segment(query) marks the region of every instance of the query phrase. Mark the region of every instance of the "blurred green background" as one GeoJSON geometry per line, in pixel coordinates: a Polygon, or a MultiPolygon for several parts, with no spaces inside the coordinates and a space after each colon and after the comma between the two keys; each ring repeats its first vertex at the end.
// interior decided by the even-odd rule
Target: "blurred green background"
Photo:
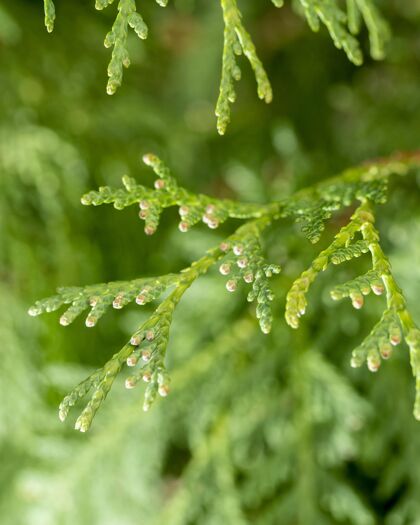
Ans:
{"type": "MultiPolygon", "coordinates": [[[[381,298],[371,299],[361,313],[329,301],[328,286],[356,274],[353,264],[325,274],[311,293],[311,307],[300,331],[292,334],[283,321],[285,292],[317,252],[290,223],[282,223],[267,235],[268,259],[282,264],[285,272],[276,280],[275,327],[270,337],[261,335],[243,292],[228,295],[216,271],[202,278],[187,293],[176,314],[168,354],[173,390],[146,415],[141,411],[142,387],[128,393],[118,381],[87,436],[72,430],[72,415],[64,425],[57,420],[57,406],[65,392],[116,351],[150,310],[134,307],[108,313],[95,330],[87,330],[81,320],[68,328],[59,327],[57,314],[37,319],[27,317],[27,308],[38,298],[51,294],[57,285],[79,285],[162,273],[183,268],[234,228],[233,221],[216,232],[199,226],[187,235],[178,233],[175,210],[166,213],[157,235],[147,239],[134,209],[117,212],[110,207],[82,208],[80,194],[101,184],[118,185],[124,173],[150,184],[153,175],[139,162],[142,154],[151,151],[163,157],[184,186],[195,191],[259,202],[278,198],[366,159],[420,147],[420,2],[416,0],[383,0],[380,4],[394,31],[386,61],[377,64],[368,58],[360,69],[353,66],[333,45],[325,31],[314,35],[289,6],[277,11],[268,1],[241,0],[245,26],[250,30],[273,85],[274,101],[269,107],[257,100],[253,76],[246,61],[226,137],[217,136],[213,111],[218,92],[223,30],[219,2],[174,0],[163,10],[150,1],[140,5],[151,32],[145,43],[130,35],[132,63],[116,96],[104,93],[109,52],[102,43],[115,15],[115,6],[97,13],[91,0],[56,1],[57,21],[54,33],[45,32],[40,0],[2,0],[0,12],[0,525],[268,524],[289,525],[355,524],[420,525],[420,426],[411,415],[414,389],[405,347],[375,375],[349,368],[350,351],[361,341],[381,312],[381,298]]],[[[379,210],[379,227],[395,271],[416,320],[420,319],[419,183],[413,177],[391,191],[390,202],[379,210]]],[[[334,219],[324,236],[328,241],[344,216],[334,219]]],[[[367,52],[367,34],[361,37],[367,52]]]]}

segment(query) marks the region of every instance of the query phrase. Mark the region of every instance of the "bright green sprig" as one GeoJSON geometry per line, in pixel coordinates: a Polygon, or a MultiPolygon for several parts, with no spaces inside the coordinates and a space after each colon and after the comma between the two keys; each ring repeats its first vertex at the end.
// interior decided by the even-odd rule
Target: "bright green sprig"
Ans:
{"type": "Polygon", "coordinates": [[[331,257],[331,262],[336,265],[352,259],[359,257],[363,254],[368,252],[369,250],[368,246],[366,242],[362,240],[358,240],[351,244],[342,248],[338,248],[335,252],[331,257]]]}
{"type": "Polygon", "coordinates": [[[335,237],[333,242],[315,258],[310,267],[302,273],[298,279],[296,279],[287,295],[286,302],[286,310],[285,315],[287,323],[294,328],[298,328],[299,324],[299,318],[305,314],[307,305],[307,301],[306,296],[311,285],[320,273],[326,270],[330,263],[337,264],[348,259],[340,256],[345,249],[349,258],[354,257],[355,250],[351,250],[350,246],[355,236],[361,229],[363,225],[365,210],[362,204],[355,212],[347,225],[343,227],[335,237]]]}
{"type": "MultiPolygon", "coordinates": [[[[135,0],[119,0],[117,10],[118,12],[112,27],[105,37],[104,45],[108,48],[113,47],[110,61],[107,70],[108,76],[107,93],[111,95],[114,94],[122,82],[123,74],[123,67],[128,68],[130,64],[130,60],[128,50],[128,36],[129,28],[133,29],[139,38],[143,40],[147,38],[148,34],[148,28],[142,17],[137,11],[135,0]]],[[[55,11],[53,0],[44,0],[45,22],[48,32],[52,32],[54,27],[55,11]]],[[[114,3],[115,0],[95,0],[95,9],[101,10],[114,3]]],[[[168,0],[156,0],[156,3],[161,6],[166,6],[168,0]]]]}
{"type": "MultiPolygon", "coordinates": [[[[164,299],[147,321],[143,323],[121,350],[117,353],[102,367],[82,382],[71,392],[64,399],[60,405],[59,413],[60,419],[64,421],[72,407],[92,390],[91,398],[76,422],[75,428],[83,432],[87,431],[95,415],[100,406],[105,399],[112,385],[125,363],[130,367],[137,367],[136,373],[130,375],[126,381],[126,388],[133,388],[141,379],[147,383],[143,408],[148,410],[158,394],[164,398],[169,392],[169,377],[164,363],[169,336],[170,327],[174,310],[182,296],[195,280],[209,269],[224,253],[218,248],[209,251],[206,255],[178,274],[171,274],[149,282],[155,282],[155,289],[151,283],[147,292],[140,292],[137,302],[145,305],[147,293],[155,298],[162,293],[162,283],[165,287],[174,286],[173,290],[168,297],[164,299]],[[159,293],[153,295],[157,287],[159,293]]],[[[98,285],[77,291],[67,289],[68,301],[77,294],[83,294],[88,297],[92,289],[98,294],[103,293],[105,298],[114,295],[108,293],[109,285],[98,285]]],[[[34,315],[40,313],[50,299],[39,302],[29,311],[34,315]]],[[[139,290],[139,280],[128,283],[122,283],[130,292],[139,290]]],[[[112,283],[114,291],[122,289],[121,283],[112,283]]],[[[120,308],[121,291],[115,300],[120,308]]]]}
{"type": "Polygon", "coordinates": [[[90,307],[90,311],[85,321],[86,327],[93,327],[111,305],[116,309],[121,309],[134,300],[138,304],[143,305],[159,298],[162,293],[173,284],[176,274],[169,274],[158,278],[143,278],[130,281],[120,281],[91,285],[84,287],[71,287],[59,288],[56,295],[36,302],[29,310],[29,315],[36,316],[46,312],[52,312],[58,309],[64,304],[71,305],[60,318],[60,324],[67,327],[81,314],[90,307]]]}
{"type": "Polygon", "coordinates": [[[393,347],[399,344],[401,340],[401,332],[398,317],[394,311],[386,309],[380,320],[361,344],[361,345],[352,351],[351,367],[360,367],[365,361],[370,371],[375,372],[379,369],[381,363],[381,359],[389,359],[393,351],[393,347]]]}
{"type": "Polygon", "coordinates": [[[55,8],[54,4],[52,0],[44,0],[45,25],[47,29],[47,31],[51,33],[53,31],[54,27],[54,23],[56,15],[55,12],[55,8]]]}
{"type": "Polygon", "coordinates": [[[319,254],[308,269],[293,284],[286,301],[286,321],[296,329],[306,308],[306,295],[315,278],[331,264],[339,264],[369,251],[372,257],[372,269],[364,275],[337,287],[332,292],[333,299],[350,298],[355,309],[363,306],[363,296],[372,291],[378,295],[386,291],[387,308],[377,326],[354,353],[352,363],[357,366],[366,360],[370,369],[377,369],[380,358],[388,358],[403,334],[410,348],[411,362],[417,385],[415,416],[420,419],[420,332],[407,310],[404,298],[393,277],[389,263],[380,246],[378,233],[375,229],[372,202],[384,203],[388,178],[393,174],[404,175],[414,167],[420,167],[420,157],[415,154],[376,162],[348,170],[339,176],[298,192],[290,197],[267,205],[241,203],[192,194],[179,186],[164,163],[154,155],[146,155],[144,161],[152,167],[158,178],[153,189],[139,185],[132,179],[124,178],[125,189],[101,188],[84,196],[81,202],[95,205],[113,203],[117,210],[139,202],[141,218],[146,221],[146,227],[156,228],[160,214],[165,207],[178,206],[181,217],[180,230],[185,231],[201,219],[213,228],[231,216],[246,221],[229,237],[181,272],[157,277],[136,279],[128,282],[119,281],[83,287],[61,288],[55,296],[37,302],[28,312],[32,315],[54,311],[64,305],[70,305],[60,319],[61,324],[68,325],[86,309],[91,308],[85,323],[92,327],[109,306],[119,309],[133,301],[141,305],[159,299],[165,291],[169,292],[151,316],[133,335],[129,342],[102,367],[81,383],[64,399],[60,407],[60,418],[64,419],[78,400],[93,391],[89,401],[76,423],[76,429],[86,431],[124,364],[135,369],[126,381],[127,388],[132,388],[142,380],[148,382],[143,409],[148,409],[158,394],[164,397],[169,391],[169,376],[165,367],[165,358],[173,312],[184,293],[198,277],[217,264],[222,275],[229,276],[225,287],[232,293],[241,280],[252,286],[247,300],[257,302],[256,314],[263,332],[269,333],[272,322],[271,303],[274,297],[268,279],[280,271],[280,266],[266,262],[261,246],[262,234],[272,222],[288,217],[309,226],[304,233],[313,241],[317,239],[326,219],[333,211],[357,202],[361,203],[346,226],[339,231],[331,245],[319,254]],[[319,223],[313,218],[321,216],[323,220],[319,223]]]}
{"type": "Polygon", "coordinates": [[[337,285],[330,293],[333,300],[340,300],[344,298],[349,297],[356,308],[363,304],[363,296],[367,295],[372,291],[377,295],[381,295],[384,291],[384,287],[379,273],[373,270],[370,270],[365,274],[349,281],[341,285],[337,285]]]}
{"type": "Polygon", "coordinates": [[[419,402],[420,394],[418,388],[420,372],[420,347],[417,335],[418,329],[408,311],[405,299],[393,276],[390,264],[379,243],[379,234],[374,225],[374,216],[371,201],[358,195],[362,202],[351,218],[349,223],[341,229],[330,246],[318,255],[307,270],[295,281],[287,295],[286,304],[286,320],[291,327],[298,328],[299,318],[305,313],[307,304],[306,296],[311,285],[319,274],[329,266],[330,262],[338,264],[365,253],[370,252],[372,259],[372,269],[367,273],[333,289],[330,294],[335,301],[349,296],[355,309],[363,308],[364,296],[372,290],[377,296],[386,291],[387,305],[381,319],[358,348],[354,349],[351,364],[355,367],[361,366],[366,360],[369,370],[374,372],[378,370],[382,359],[388,359],[392,353],[392,347],[399,344],[403,334],[410,349],[411,363],[417,386],[414,416],[420,420],[419,402]],[[354,241],[356,234],[361,234],[362,240],[354,241]]]}
{"type": "Polygon", "coordinates": [[[180,232],[186,232],[195,224],[202,221],[211,229],[215,229],[229,218],[247,219],[260,217],[267,213],[272,206],[242,203],[226,199],[217,199],[201,194],[194,194],[179,186],[167,167],[159,158],[152,154],[148,154],[143,157],[144,163],[152,168],[157,176],[153,189],[137,184],[134,179],[127,177],[122,178],[125,189],[114,189],[107,187],[102,187],[97,191],[91,191],[82,197],[81,202],[85,205],[98,205],[112,203],[116,209],[121,209],[137,203],[140,207],[139,218],[145,221],[145,234],[152,235],[158,227],[160,216],[165,208],[178,206],[180,218],[179,228],[180,232]]]}
{"type": "MultiPolygon", "coordinates": [[[[367,221],[362,228],[362,234],[364,239],[368,244],[372,259],[372,264],[373,270],[380,274],[386,293],[387,311],[398,319],[405,339],[409,347],[410,353],[410,360],[413,374],[416,379],[416,399],[414,409],[414,416],[420,421],[420,331],[407,308],[407,304],[403,294],[393,275],[390,263],[387,257],[383,251],[379,241],[379,233],[374,225],[374,219],[372,214],[372,219],[367,221]]],[[[366,205],[371,207],[370,202],[366,205]]]]}
{"type": "Polygon", "coordinates": [[[236,98],[234,86],[234,81],[238,81],[241,77],[241,72],[236,60],[236,56],[243,54],[247,57],[254,72],[257,83],[257,90],[259,98],[264,100],[268,104],[272,99],[272,91],[270,83],[261,61],[257,55],[255,47],[248,32],[247,32],[242,23],[241,16],[236,0],[221,0],[221,4],[223,12],[224,26],[224,40],[222,66],[222,73],[219,98],[216,105],[217,127],[219,134],[223,135],[230,120],[230,104],[234,102],[236,98]]]}
{"type": "Polygon", "coordinates": [[[42,313],[55,311],[65,304],[72,304],[60,318],[60,323],[65,326],[73,322],[86,308],[93,307],[86,319],[86,326],[93,327],[110,305],[117,309],[121,309],[135,299],[137,304],[142,305],[159,298],[166,289],[174,288],[169,296],[163,300],[152,315],[132,336],[129,342],[102,367],[82,382],[66,396],[60,405],[59,418],[64,421],[72,407],[93,389],[93,394],[75,424],[75,429],[85,432],[90,426],[95,415],[125,363],[130,367],[137,367],[135,372],[127,378],[125,384],[128,389],[133,388],[142,380],[148,384],[146,388],[143,409],[148,410],[158,394],[164,398],[169,392],[170,379],[165,366],[165,358],[173,312],[184,293],[199,276],[203,274],[221,258],[225,256],[228,247],[243,246],[250,258],[250,267],[255,273],[254,289],[258,301],[257,314],[263,332],[268,333],[271,327],[271,310],[268,303],[273,299],[267,284],[267,278],[280,270],[278,266],[264,264],[260,249],[250,246],[257,241],[251,237],[259,236],[270,223],[268,216],[243,225],[220,245],[208,251],[206,255],[177,274],[169,274],[155,278],[147,278],[130,281],[121,281],[81,287],[72,287],[59,289],[57,295],[38,301],[29,310],[30,315],[35,316],[42,313]]]}
{"type": "MultiPolygon", "coordinates": [[[[113,47],[111,58],[107,71],[108,75],[107,93],[111,95],[115,93],[117,89],[121,84],[123,75],[123,67],[129,68],[130,63],[127,40],[128,38],[128,28],[131,27],[136,33],[140,39],[147,39],[148,29],[141,16],[136,10],[136,5],[135,0],[120,0],[118,4],[118,13],[111,30],[106,36],[104,44],[107,48],[113,47]]],[[[114,1],[102,0],[96,0],[96,9],[102,9],[114,1]]]]}
{"type": "Polygon", "coordinates": [[[221,274],[230,277],[226,284],[226,288],[229,292],[233,292],[237,289],[238,283],[241,279],[248,284],[252,284],[252,289],[249,293],[247,299],[250,303],[257,299],[256,313],[262,332],[267,334],[271,331],[272,319],[271,303],[274,297],[269,285],[269,277],[280,272],[280,266],[275,264],[267,264],[262,253],[260,237],[263,231],[271,221],[268,218],[246,224],[238,229],[237,233],[232,236],[229,242],[223,242],[220,247],[226,254],[219,268],[221,274]]]}

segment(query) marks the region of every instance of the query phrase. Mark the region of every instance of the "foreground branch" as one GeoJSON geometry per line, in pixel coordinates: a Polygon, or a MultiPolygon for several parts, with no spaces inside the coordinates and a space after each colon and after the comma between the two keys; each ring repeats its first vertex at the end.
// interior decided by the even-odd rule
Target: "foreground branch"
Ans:
{"type": "Polygon", "coordinates": [[[77,386],[60,404],[60,418],[64,421],[72,405],[92,391],[91,398],[76,423],[76,429],[86,432],[124,363],[136,370],[126,381],[126,388],[133,388],[141,379],[148,384],[145,394],[144,409],[148,410],[158,394],[165,397],[169,391],[169,378],[165,365],[165,358],[173,312],[187,289],[202,275],[217,264],[221,274],[227,278],[226,289],[232,293],[242,284],[249,286],[248,301],[256,301],[256,315],[263,333],[270,333],[273,318],[271,304],[274,297],[268,280],[280,271],[280,266],[267,262],[261,246],[262,237],[269,224],[291,216],[299,224],[310,242],[317,242],[332,212],[359,202],[348,224],[342,227],[329,247],[322,251],[293,284],[286,298],[286,322],[295,329],[307,308],[307,292],[319,274],[332,264],[337,265],[370,252],[373,267],[365,274],[334,288],[331,292],[332,299],[350,298],[353,306],[359,310],[364,304],[364,297],[372,291],[378,296],[386,291],[386,307],[380,320],[360,346],[353,351],[352,366],[361,366],[365,361],[372,372],[378,370],[382,359],[390,358],[394,347],[404,338],[410,349],[411,365],[416,381],[417,392],[414,414],[420,420],[420,332],[409,312],[402,292],[393,276],[390,264],[380,244],[379,234],[374,225],[374,205],[386,201],[388,179],[394,175],[405,175],[420,165],[420,154],[411,154],[374,162],[349,170],[338,176],[306,189],[280,201],[264,205],[243,203],[194,194],[179,186],[162,161],[153,155],[145,155],[144,160],[157,174],[154,190],[137,184],[134,179],[123,178],[125,189],[101,188],[82,197],[82,204],[89,205],[112,203],[117,210],[135,204],[140,206],[139,216],[145,223],[145,232],[150,235],[156,231],[161,213],[167,207],[178,206],[180,217],[179,230],[184,233],[201,220],[211,228],[216,228],[230,217],[245,221],[233,234],[182,271],[155,277],[60,289],[56,295],[37,302],[29,311],[32,316],[56,310],[65,304],[70,305],[60,318],[60,323],[66,327],[84,311],[91,308],[85,320],[88,327],[94,326],[110,305],[119,310],[133,301],[140,305],[161,299],[160,303],[150,318],[139,327],[128,342],[106,364],[77,386]]]}

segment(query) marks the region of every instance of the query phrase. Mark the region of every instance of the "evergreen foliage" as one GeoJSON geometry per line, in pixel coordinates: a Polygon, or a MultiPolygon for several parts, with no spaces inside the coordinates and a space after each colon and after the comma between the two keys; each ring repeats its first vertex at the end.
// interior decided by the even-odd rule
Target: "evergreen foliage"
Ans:
{"type": "Polygon", "coordinates": [[[316,257],[309,268],[294,282],[286,298],[286,321],[293,328],[298,328],[300,317],[305,313],[307,304],[306,294],[319,273],[326,270],[330,263],[339,264],[370,252],[372,259],[372,270],[332,291],[332,298],[337,299],[349,296],[355,309],[360,309],[371,288],[378,296],[386,290],[387,306],[380,320],[360,346],[353,351],[352,366],[359,367],[366,361],[370,371],[377,372],[382,359],[389,359],[393,345],[399,345],[403,335],[410,349],[411,364],[416,383],[416,400],[413,415],[420,421],[420,332],[407,309],[405,299],[393,276],[390,264],[379,243],[379,234],[374,225],[374,204],[385,203],[389,176],[394,174],[403,175],[419,165],[419,158],[416,154],[380,161],[347,171],[337,177],[301,191],[285,200],[267,205],[245,204],[193,194],[179,187],[162,160],[148,153],[143,159],[157,175],[153,190],[137,184],[133,179],[123,178],[125,190],[102,187],[83,196],[82,203],[86,205],[112,203],[117,210],[137,203],[140,208],[140,218],[146,221],[145,234],[155,233],[162,209],[177,205],[181,216],[180,231],[185,232],[200,219],[213,229],[229,217],[249,219],[218,246],[207,251],[205,255],[178,273],[126,282],[115,282],[78,288],[59,289],[57,295],[37,302],[29,311],[31,316],[56,310],[64,304],[71,304],[59,321],[65,327],[87,308],[92,307],[85,321],[88,327],[94,326],[109,305],[119,310],[134,300],[140,305],[159,299],[166,290],[174,288],[162,301],[150,318],[139,327],[126,345],[105,364],[74,389],[60,404],[60,419],[64,420],[72,406],[93,389],[91,399],[74,426],[83,432],[87,430],[125,362],[132,367],[144,362],[137,373],[126,379],[126,388],[132,388],[142,379],[148,383],[143,408],[147,411],[158,393],[165,398],[169,391],[169,377],[164,363],[173,313],[184,293],[199,277],[221,260],[220,273],[229,277],[225,288],[233,293],[241,280],[253,285],[247,301],[257,300],[256,314],[262,331],[267,335],[271,330],[272,322],[271,303],[274,298],[267,279],[281,270],[277,264],[267,264],[261,249],[261,235],[273,221],[291,216],[305,225],[301,228],[312,242],[318,242],[326,221],[335,210],[352,205],[356,199],[360,203],[347,224],[340,229],[333,242],[316,257]]]}
{"type": "MultiPolygon", "coordinates": [[[[310,286],[307,311],[296,331],[281,320],[285,293],[355,212],[353,204],[331,214],[318,245],[305,241],[291,221],[300,217],[298,213],[274,222],[263,233],[262,247],[266,260],[281,264],[282,272],[270,279],[274,320],[270,334],[260,332],[253,305],[244,300],[252,284],[241,283],[235,293],[225,293],[217,264],[185,292],[174,313],[165,362],[171,377],[171,395],[143,414],[137,388],[127,394],[123,383],[138,367],[122,369],[91,430],[82,436],[57,421],[56,408],[64,394],[102,365],[156,309],[156,302],[126,305],[114,318],[111,307],[95,330],[85,330],[81,322],[63,330],[54,314],[34,321],[27,316],[28,302],[61,284],[107,282],[117,277],[129,283],[136,276],[166,275],[201,258],[209,246],[218,246],[238,225],[238,219],[227,220],[219,229],[192,227],[185,236],[177,232],[175,209],[162,213],[158,236],[144,237],[130,209],[117,214],[103,206],[93,212],[76,204],[81,193],[104,184],[116,188],[123,172],[143,181],[137,165],[139,151],[157,151],[179,174],[179,184],[199,193],[246,202],[277,202],[361,160],[418,149],[420,103],[418,37],[420,7],[411,0],[376,2],[393,26],[396,37],[386,62],[366,61],[364,68],[356,68],[331,47],[325,27],[317,35],[305,29],[305,22],[290,11],[291,1],[278,11],[267,2],[238,1],[276,94],[270,107],[258,101],[246,74],[235,107],[234,128],[221,140],[215,139],[211,108],[220,71],[223,22],[218,2],[177,0],[164,11],[145,1],[137,6],[154,32],[146,47],[137,45],[131,29],[128,35],[131,63],[145,72],[139,82],[134,71],[124,77],[124,88],[112,99],[101,89],[105,51],[98,45],[112,24],[112,5],[99,17],[86,1],[56,2],[59,23],[53,38],[39,30],[42,13],[38,2],[18,0],[0,3],[0,44],[2,52],[0,114],[0,521],[2,525],[133,525],[248,523],[258,525],[417,525],[420,514],[420,430],[411,410],[412,373],[403,341],[373,377],[363,368],[351,368],[348,358],[382,316],[387,298],[374,296],[385,284],[374,280],[370,252],[352,259],[350,264],[331,264],[310,286]],[[362,311],[348,307],[345,294],[354,291],[353,280],[364,299],[362,311]],[[343,301],[331,302],[330,289],[337,292],[343,301]]],[[[390,199],[374,211],[381,247],[390,259],[394,278],[402,288],[413,318],[420,319],[419,176],[390,179],[390,199]]],[[[340,262],[356,243],[361,252],[367,246],[359,233],[349,247],[337,250],[340,262]]],[[[364,28],[359,39],[363,48],[369,34],[364,28]]]]}
{"type": "MultiPolygon", "coordinates": [[[[344,50],[349,60],[356,65],[362,64],[363,57],[357,37],[361,29],[361,19],[365,23],[369,33],[371,57],[378,60],[383,59],[385,55],[385,46],[389,38],[389,27],[375,5],[375,0],[348,0],[344,11],[339,0],[299,0],[296,7],[305,17],[311,29],[315,32],[319,31],[321,23],[325,25],[336,47],[344,50]]],[[[241,12],[237,0],[220,0],[224,25],[224,39],[222,61],[222,70],[219,95],[216,106],[217,126],[218,132],[223,135],[230,120],[230,106],[236,99],[234,82],[241,79],[241,71],[237,62],[237,56],[242,54],[246,56],[255,74],[258,97],[268,103],[272,101],[273,94],[269,79],[250,35],[243,25],[241,12]]],[[[105,47],[113,49],[108,69],[107,93],[113,95],[122,82],[124,67],[128,68],[130,64],[128,45],[128,32],[131,27],[140,39],[147,39],[148,28],[137,9],[135,0],[118,0],[117,13],[114,24],[106,36],[104,43],[105,47]]],[[[55,9],[53,0],[44,0],[45,24],[48,32],[52,32],[55,19],[55,9]]],[[[94,8],[101,10],[114,3],[114,0],[96,0],[94,8]]],[[[271,0],[276,7],[283,7],[284,0],[271,0]]],[[[159,6],[166,6],[169,0],[155,0],[159,6]]]]}

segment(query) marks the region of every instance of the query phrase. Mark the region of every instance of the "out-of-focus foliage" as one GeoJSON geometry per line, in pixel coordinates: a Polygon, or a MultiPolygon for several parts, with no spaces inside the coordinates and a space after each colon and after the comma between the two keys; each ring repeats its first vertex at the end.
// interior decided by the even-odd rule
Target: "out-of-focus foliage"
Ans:
{"type": "MultiPolygon", "coordinates": [[[[275,200],[368,158],[419,148],[419,42],[420,6],[409,0],[382,0],[380,7],[394,30],[387,60],[356,68],[332,47],[326,34],[313,35],[287,5],[280,11],[263,2],[243,2],[244,16],[276,93],[270,107],[254,101],[254,79],[245,69],[229,134],[222,139],[214,131],[212,112],[219,78],[223,27],[218,5],[203,1],[179,0],[162,11],[144,1],[144,13],[154,30],[147,46],[138,46],[134,35],[128,37],[132,68],[115,97],[107,97],[102,88],[108,57],[100,42],[112,24],[112,14],[97,15],[81,1],[59,2],[60,18],[52,38],[41,30],[43,16],[38,1],[6,0],[0,7],[1,87],[0,262],[1,286],[0,331],[1,354],[0,371],[0,522],[6,525],[180,523],[334,523],[418,525],[420,431],[412,416],[413,383],[405,352],[398,350],[373,379],[365,369],[353,370],[348,365],[348,353],[366,336],[380,313],[380,304],[369,300],[363,316],[319,293],[331,274],[327,273],[314,284],[310,308],[297,333],[278,321],[269,336],[262,335],[242,298],[224,294],[220,277],[210,273],[189,289],[175,314],[167,364],[172,376],[172,396],[143,415],[140,392],[132,391],[132,401],[117,382],[90,434],[82,436],[59,424],[56,404],[81,376],[101,364],[152,310],[129,306],[116,316],[108,314],[95,331],[87,334],[80,322],[68,332],[52,319],[34,322],[25,314],[29,304],[58,285],[83,284],[167,273],[185,266],[232,231],[227,224],[217,233],[201,227],[183,237],[174,225],[175,215],[162,218],[159,235],[147,239],[129,209],[118,214],[104,207],[93,211],[78,204],[80,195],[92,187],[117,184],[124,173],[145,181],[149,175],[138,167],[139,154],[156,150],[181,178],[180,184],[197,192],[255,202],[275,200]]],[[[393,189],[377,226],[414,318],[420,319],[419,186],[413,178],[393,189]]],[[[268,260],[280,262],[284,271],[275,283],[275,314],[283,311],[286,291],[318,251],[290,226],[269,230],[266,240],[268,260]]],[[[334,282],[345,282],[357,275],[344,265],[335,269],[334,282]]],[[[325,246],[348,216],[339,216],[325,232],[325,246]]],[[[359,274],[369,269],[361,260],[359,274]]]]}
{"type": "MultiPolygon", "coordinates": [[[[354,35],[359,35],[362,19],[369,32],[371,56],[375,59],[382,59],[385,55],[385,45],[389,38],[389,30],[388,25],[375,4],[375,0],[348,0],[345,10],[338,0],[300,0],[295,3],[296,11],[306,17],[309,25],[313,31],[319,32],[321,22],[325,25],[336,47],[344,50],[350,61],[357,65],[362,63],[363,57],[358,40],[354,35]]],[[[234,102],[236,97],[234,82],[241,78],[241,71],[237,63],[237,56],[243,54],[248,59],[256,77],[258,97],[268,103],[272,101],[272,89],[264,67],[258,55],[251,37],[242,23],[242,13],[236,0],[220,0],[224,26],[224,37],[221,81],[219,97],[216,105],[217,129],[223,136],[230,119],[230,104],[234,102]]],[[[104,46],[113,48],[110,62],[107,69],[108,76],[107,93],[113,95],[122,82],[123,68],[130,66],[130,56],[127,37],[131,27],[140,39],[147,39],[148,28],[137,9],[136,0],[118,0],[116,17],[111,29],[105,37],[104,46]]],[[[53,0],[44,0],[45,25],[49,33],[53,31],[56,14],[53,0]]],[[[101,10],[114,3],[114,0],[95,0],[95,8],[101,10]]],[[[276,7],[283,7],[284,0],[271,0],[276,7]]],[[[167,6],[168,0],[155,0],[162,7],[167,6]]]]}

